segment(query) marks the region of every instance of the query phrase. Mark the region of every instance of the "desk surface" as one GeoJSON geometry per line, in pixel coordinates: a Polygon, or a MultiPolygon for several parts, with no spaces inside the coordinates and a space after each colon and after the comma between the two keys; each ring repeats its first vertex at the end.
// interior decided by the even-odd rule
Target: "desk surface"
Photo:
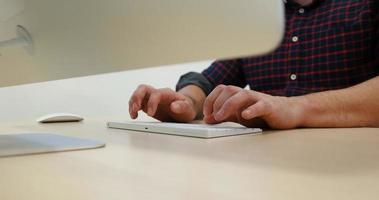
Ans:
{"type": "Polygon", "coordinates": [[[39,200],[114,199],[133,199],[137,200],[154,199],[174,200],[181,199],[223,199],[227,200],[236,199],[260,200],[273,199],[283,200],[310,199],[377,199],[379,195],[379,129],[303,129],[283,131],[267,131],[262,135],[255,136],[247,135],[206,140],[193,138],[107,129],[104,121],[91,121],[87,120],[81,123],[49,124],[44,125],[19,123],[1,124],[0,133],[50,132],[87,138],[99,139],[107,142],[107,147],[102,149],[17,157],[4,158],[0,159],[0,200],[33,199],[39,200]]]}

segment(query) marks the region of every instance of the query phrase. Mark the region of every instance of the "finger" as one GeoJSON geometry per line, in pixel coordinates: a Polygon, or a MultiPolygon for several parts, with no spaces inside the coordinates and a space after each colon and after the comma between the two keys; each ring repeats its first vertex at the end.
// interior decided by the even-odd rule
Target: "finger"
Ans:
{"type": "Polygon", "coordinates": [[[129,109],[129,114],[133,120],[134,119],[137,117],[134,111],[134,103],[135,105],[133,98],[134,97],[130,97],[128,105],[129,109]]]}
{"type": "Polygon", "coordinates": [[[237,87],[231,86],[229,86],[225,88],[224,89],[217,98],[214,102],[213,107],[213,115],[216,115],[228,99],[229,99],[234,95],[238,93],[238,92],[242,90],[242,89],[237,87]]]}
{"type": "Polygon", "coordinates": [[[158,92],[153,92],[155,93],[150,94],[150,96],[147,103],[147,111],[146,113],[150,116],[154,116],[156,112],[157,108],[159,105],[162,97],[162,93],[158,92]]]}
{"type": "Polygon", "coordinates": [[[133,104],[134,103],[129,100],[129,107],[128,105],[129,114],[133,120],[134,119],[137,117],[133,114],[133,109],[132,108],[133,104]]]}
{"type": "Polygon", "coordinates": [[[166,88],[161,89],[157,90],[150,95],[149,100],[147,103],[147,105],[146,112],[147,112],[149,116],[154,116],[156,113],[159,105],[162,104],[168,105],[169,104],[177,98],[176,91],[175,93],[172,89],[166,88]]]}
{"type": "Polygon", "coordinates": [[[129,101],[129,106],[130,114],[132,118],[136,118],[138,115],[138,111],[141,110],[141,107],[144,100],[148,94],[148,93],[154,89],[150,86],[146,85],[140,85],[132,95],[129,101]]]}
{"type": "Polygon", "coordinates": [[[203,106],[203,112],[204,116],[207,116],[212,114],[213,112],[213,106],[214,102],[226,86],[224,85],[219,85],[211,92],[205,100],[203,106]]]}
{"type": "Polygon", "coordinates": [[[151,94],[149,93],[147,93],[142,101],[140,108],[137,110],[137,114],[139,110],[141,110],[146,113],[147,113],[147,107],[148,109],[147,104],[151,94]]]}
{"type": "Polygon", "coordinates": [[[243,90],[235,94],[226,100],[224,102],[222,106],[219,110],[219,111],[215,113],[215,120],[220,121],[222,121],[237,113],[238,112],[237,116],[241,114],[240,113],[243,109],[252,104],[256,103],[257,100],[258,102],[258,97],[251,91],[245,90],[243,90]]]}
{"type": "Polygon", "coordinates": [[[261,100],[256,103],[250,106],[244,110],[242,111],[241,115],[244,119],[249,120],[258,117],[262,117],[270,113],[271,113],[272,107],[270,103],[267,103],[269,102],[265,100],[261,100]]]}
{"type": "Polygon", "coordinates": [[[144,99],[152,93],[154,89],[153,87],[146,85],[142,85],[136,90],[135,95],[135,102],[136,104],[139,109],[143,106],[144,99]]]}
{"type": "Polygon", "coordinates": [[[204,116],[203,121],[208,124],[215,124],[220,123],[216,120],[215,120],[213,115],[211,114],[212,115],[204,116]]]}

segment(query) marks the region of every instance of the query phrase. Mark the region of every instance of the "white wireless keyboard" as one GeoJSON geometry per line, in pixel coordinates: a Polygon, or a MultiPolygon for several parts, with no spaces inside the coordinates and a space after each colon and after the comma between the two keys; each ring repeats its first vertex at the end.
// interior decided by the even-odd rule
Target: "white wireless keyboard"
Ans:
{"type": "Polygon", "coordinates": [[[123,129],[127,130],[147,132],[165,134],[185,136],[204,138],[210,138],[230,136],[245,134],[259,134],[263,131],[258,128],[247,128],[242,126],[232,125],[229,123],[224,123],[215,125],[201,124],[174,123],[161,122],[108,122],[108,127],[110,128],[123,129]]]}

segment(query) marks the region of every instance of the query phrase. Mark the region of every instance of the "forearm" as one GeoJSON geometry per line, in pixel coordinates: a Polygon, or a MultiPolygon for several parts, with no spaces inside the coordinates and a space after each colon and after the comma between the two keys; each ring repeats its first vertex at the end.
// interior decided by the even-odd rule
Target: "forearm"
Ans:
{"type": "Polygon", "coordinates": [[[345,89],[316,93],[298,97],[291,97],[292,99],[300,109],[299,121],[298,125],[304,127],[379,127],[379,76],[377,77],[355,86],[345,89]]]}
{"type": "Polygon", "coordinates": [[[203,105],[206,98],[206,95],[201,88],[195,85],[188,85],[178,91],[180,93],[186,96],[190,99],[193,104],[197,114],[196,117],[196,119],[201,119],[203,115],[203,105]]]}

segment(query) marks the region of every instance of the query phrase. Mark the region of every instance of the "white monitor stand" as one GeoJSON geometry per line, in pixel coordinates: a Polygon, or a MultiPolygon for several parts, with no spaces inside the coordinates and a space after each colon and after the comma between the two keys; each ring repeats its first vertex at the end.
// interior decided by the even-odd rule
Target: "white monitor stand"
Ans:
{"type": "Polygon", "coordinates": [[[92,149],[100,148],[105,146],[105,143],[100,141],[95,140],[72,137],[65,136],[61,135],[41,133],[27,133],[25,134],[16,134],[0,135],[0,158],[2,157],[19,156],[36,154],[58,152],[79,150],[92,149]]]}

